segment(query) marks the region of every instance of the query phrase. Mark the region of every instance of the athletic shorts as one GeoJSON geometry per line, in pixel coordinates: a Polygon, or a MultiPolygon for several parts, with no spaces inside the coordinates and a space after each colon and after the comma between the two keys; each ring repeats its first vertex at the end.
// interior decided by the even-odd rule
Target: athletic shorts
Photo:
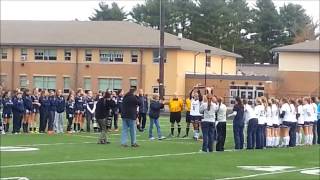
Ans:
{"type": "Polygon", "coordinates": [[[288,126],[284,125],[280,125],[280,128],[290,128],[288,126]]]}
{"type": "Polygon", "coordinates": [[[25,112],[26,115],[28,115],[32,113],[32,110],[30,110],[26,109],[25,112]]]}
{"type": "Polygon", "coordinates": [[[78,110],[77,111],[76,109],[75,114],[84,114],[84,111],[78,110]]]}
{"type": "Polygon", "coordinates": [[[273,124],[273,128],[279,128],[279,125],[277,124],[273,124]]]}
{"type": "Polygon", "coordinates": [[[172,123],[176,123],[174,122],[180,123],[181,119],[181,112],[170,112],[170,122],[172,123]]]}
{"type": "Polygon", "coordinates": [[[313,124],[311,122],[307,121],[306,122],[305,120],[304,125],[308,125],[313,124]]]}
{"type": "Polygon", "coordinates": [[[39,108],[33,108],[32,113],[39,113],[39,108]]]}
{"type": "Polygon", "coordinates": [[[186,114],[186,121],[187,123],[191,123],[191,118],[190,111],[187,111],[186,114]]]}
{"type": "Polygon", "coordinates": [[[268,125],[265,127],[269,128],[273,128],[273,125],[268,125]]]}
{"type": "Polygon", "coordinates": [[[201,122],[202,116],[192,116],[191,114],[191,122],[194,122],[192,123],[197,122],[195,123],[200,122],[201,122]]]}
{"type": "Polygon", "coordinates": [[[2,116],[2,118],[12,118],[12,113],[3,113],[2,116]]]}
{"type": "Polygon", "coordinates": [[[303,127],[305,125],[303,124],[297,124],[297,127],[303,127]]]}

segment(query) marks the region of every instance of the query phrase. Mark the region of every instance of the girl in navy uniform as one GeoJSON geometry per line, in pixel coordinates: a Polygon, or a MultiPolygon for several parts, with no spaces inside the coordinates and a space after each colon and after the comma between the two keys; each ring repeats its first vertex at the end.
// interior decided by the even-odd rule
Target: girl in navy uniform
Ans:
{"type": "Polygon", "coordinates": [[[49,121],[50,111],[50,103],[48,95],[49,95],[48,91],[47,90],[43,90],[39,99],[39,102],[41,105],[39,109],[40,113],[40,124],[39,131],[40,133],[44,133],[46,129],[47,123],[49,121]]]}
{"type": "Polygon", "coordinates": [[[38,88],[35,88],[33,91],[33,95],[31,96],[32,102],[32,111],[30,121],[29,123],[30,127],[29,131],[36,133],[37,133],[37,122],[39,118],[39,110],[41,103],[40,105],[39,98],[39,92],[38,88]]]}
{"type": "Polygon", "coordinates": [[[88,91],[86,101],[86,131],[89,132],[90,132],[90,124],[93,123],[94,115],[96,107],[96,103],[93,97],[93,95],[92,91],[88,91]]]}
{"type": "Polygon", "coordinates": [[[244,107],[241,99],[239,98],[241,97],[236,97],[236,103],[234,107],[233,108],[233,113],[228,115],[228,117],[235,116],[233,120],[233,130],[235,146],[235,149],[243,149],[244,139],[244,132],[243,134],[244,126],[244,107]]]}
{"type": "Polygon", "coordinates": [[[80,123],[82,122],[84,113],[84,104],[83,91],[82,89],[78,89],[75,99],[75,115],[74,130],[77,132],[81,131],[80,130],[80,125],[81,127],[80,123]]]}
{"type": "Polygon", "coordinates": [[[12,117],[12,110],[13,102],[11,98],[11,93],[12,92],[8,91],[4,93],[2,99],[3,110],[2,112],[3,124],[4,128],[3,126],[5,132],[8,132],[9,130],[10,125],[10,121],[12,117]]]}
{"type": "Polygon", "coordinates": [[[75,110],[75,106],[74,95],[70,94],[69,95],[67,99],[66,106],[66,116],[68,121],[67,130],[68,133],[72,133],[71,128],[73,122],[75,110]]]}
{"type": "Polygon", "coordinates": [[[31,96],[30,90],[28,89],[27,88],[24,92],[23,99],[25,110],[25,112],[23,120],[23,131],[24,133],[28,133],[28,122],[29,122],[31,117],[31,113],[33,108],[31,96]]]}
{"type": "Polygon", "coordinates": [[[57,99],[55,95],[55,93],[52,89],[50,92],[49,100],[50,104],[49,113],[48,130],[48,134],[53,134],[53,130],[55,115],[55,113],[57,109],[57,99]]]}
{"type": "Polygon", "coordinates": [[[21,125],[23,117],[23,116],[25,112],[24,102],[22,98],[22,92],[17,92],[16,97],[13,101],[13,109],[12,107],[13,113],[13,129],[12,133],[15,134],[21,133],[20,132],[21,125]]]}

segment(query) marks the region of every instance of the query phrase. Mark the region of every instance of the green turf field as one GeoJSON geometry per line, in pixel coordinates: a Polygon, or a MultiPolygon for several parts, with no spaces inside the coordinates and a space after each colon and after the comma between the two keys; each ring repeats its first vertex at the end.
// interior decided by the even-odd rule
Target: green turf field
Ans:
{"type": "MultiPolygon", "coordinates": [[[[191,139],[191,134],[189,139],[180,139],[176,138],[159,141],[158,140],[152,141],[148,140],[148,132],[138,133],[138,142],[141,147],[137,148],[126,148],[120,147],[119,137],[119,132],[110,134],[111,145],[100,145],[96,144],[98,135],[86,133],[57,135],[50,136],[46,135],[31,134],[25,135],[1,135],[1,147],[8,146],[29,147],[39,149],[35,151],[17,152],[1,152],[1,179],[11,179],[8,177],[25,177],[32,180],[59,179],[81,179],[85,180],[92,179],[107,179],[114,180],[119,179],[123,180],[127,179],[134,180],[171,180],[244,179],[319,179],[319,155],[320,147],[319,145],[308,147],[284,148],[260,150],[250,150],[234,151],[207,153],[199,153],[201,142],[196,142],[191,139]],[[278,171],[268,171],[246,170],[237,166],[291,166],[286,169],[278,171]],[[304,170],[307,171],[316,172],[316,175],[304,174],[300,172],[304,170]]],[[[233,150],[232,126],[228,125],[228,133],[226,143],[226,149],[233,150]]],[[[160,120],[164,136],[169,134],[169,125],[167,117],[160,120]]]]}

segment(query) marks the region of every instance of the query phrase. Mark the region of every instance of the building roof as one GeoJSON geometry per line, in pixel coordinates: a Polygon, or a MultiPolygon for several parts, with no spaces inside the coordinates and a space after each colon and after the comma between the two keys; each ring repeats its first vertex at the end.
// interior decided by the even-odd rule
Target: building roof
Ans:
{"type": "Polygon", "coordinates": [[[248,76],[264,76],[273,77],[277,77],[278,73],[278,65],[276,64],[237,64],[237,71],[240,71],[243,75],[248,76]]]}
{"type": "MultiPolygon", "coordinates": [[[[57,46],[84,47],[119,48],[123,47],[142,48],[158,48],[160,43],[159,44],[160,35],[159,31],[151,28],[142,26],[128,21],[37,21],[15,20],[1,20],[1,26],[0,41],[2,45],[36,46],[57,46]]],[[[243,58],[240,55],[184,38],[179,38],[176,36],[165,32],[165,48],[169,48],[187,50],[199,52],[203,52],[207,49],[211,50],[212,55],[228,56],[230,57],[243,58]]]]}
{"type": "Polygon", "coordinates": [[[311,40],[313,41],[308,41],[291,45],[280,47],[279,47],[272,49],[272,51],[277,52],[320,52],[319,41],[320,40],[311,40]]]}
{"type": "Polygon", "coordinates": [[[211,79],[229,80],[242,80],[265,81],[276,81],[277,79],[276,77],[262,76],[261,75],[257,76],[238,75],[220,75],[206,74],[208,75],[200,74],[195,74],[195,75],[190,73],[186,73],[185,76],[186,78],[195,79],[206,79],[204,78],[211,79]]]}

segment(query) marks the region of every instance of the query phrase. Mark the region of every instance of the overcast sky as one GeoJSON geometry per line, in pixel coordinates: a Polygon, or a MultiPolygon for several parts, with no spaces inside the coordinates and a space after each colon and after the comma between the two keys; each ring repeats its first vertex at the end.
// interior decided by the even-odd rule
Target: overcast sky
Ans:
{"type": "MultiPolygon", "coordinates": [[[[98,4],[102,0],[58,0],[54,1],[46,0],[36,0],[32,1],[28,0],[0,0],[1,12],[0,20],[72,20],[76,19],[83,20],[88,20],[88,17],[92,15],[94,11],[94,8],[98,8],[98,4]]],[[[281,6],[285,3],[287,4],[290,2],[302,5],[306,10],[307,14],[313,17],[314,21],[319,21],[319,0],[274,0],[274,2],[277,7],[281,6]]],[[[128,12],[132,7],[138,3],[143,3],[145,0],[103,0],[108,3],[116,2],[128,12]]],[[[246,0],[252,8],[255,4],[255,0],[246,0]]]]}

